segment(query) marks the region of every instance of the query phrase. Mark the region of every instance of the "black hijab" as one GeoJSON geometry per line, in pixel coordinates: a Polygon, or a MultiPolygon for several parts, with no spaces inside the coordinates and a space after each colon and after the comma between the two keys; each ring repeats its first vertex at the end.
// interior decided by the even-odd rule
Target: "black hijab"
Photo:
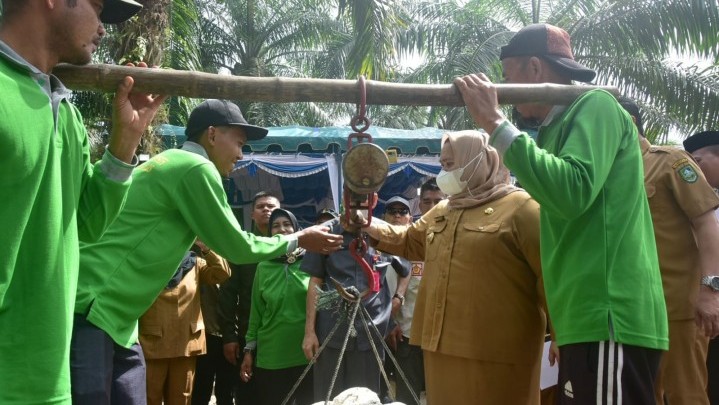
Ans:
{"type": "MultiPolygon", "coordinates": [[[[302,229],[299,224],[295,216],[289,211],[281,208],[277,208],[272,211],[268,224],[268,236],[272,236],[272,226],[275,221],[280,218],[285,218],[289,219],[293,226],[294,232],[296,232],[302,229]]],[[[298,260],[301,260],[304,255],[305,250],[301,248],[297,248],[294,252],[281,256],[273,260],[285,263],[291,264],[298,260]]]]}

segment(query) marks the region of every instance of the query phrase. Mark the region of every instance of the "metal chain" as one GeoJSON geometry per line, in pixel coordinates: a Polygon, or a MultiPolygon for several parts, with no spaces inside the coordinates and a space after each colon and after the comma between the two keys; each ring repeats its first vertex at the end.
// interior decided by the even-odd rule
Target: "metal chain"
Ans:
{"type": "Polygon", "coordinates": [[[329,402],[330,397],[335,383],[341,367],[342,361],[348,342],[351,330],[352,330],[356,316],[358,312],[359,307],[361,307],[361,297],[358,293],[357,299],[353,302],[354,306],[352,310],[352,315],[349,320],[348,328],[338,359],[337,365],[334,372],[329,389],[327,393],[325,403],[329,402]]]}
{"type": "Polygon", "coordinates": [[[333,328],[328,335],[324,343],[320,347],[308,364],[301,375],[285,398],[282,403],[282,405],[286,405],[305,377],[316,361],[316,360],[331,340],[334,335],[339,328],[343,320],[347,318],[347,313],[344,313],[342,317],[338,319],[333,328]]]}
{"type": "MultiPolygon", "coordinates": [[[[380,371],[388,388],[389,386],[389,379],[384,369],[382,360],[375,345],[369,326],[370,325],[382,344],[386,354],[387,353],[399,374],[402,380],[407,386],[413,398],[418,405],[420,403],[419,399],[391,351],[384,340],[376,325],[372,321],[365,307],[361,305],[361,296],[354,301],[350,301],[353,305],[351,318],[348,323],[348,327],[335,371],[334,371],[330,387],[327,393],[325,404],[329,403],[329,400],[336,381],[352,328],[358,311],[362,319],[364,328],[380,371]]],[[[347,312],[344,312],[342,317],[338,319],[334,326],[323,343],[308,364],[301,375],[283,401],[281,405],[286,405],[318,358],[339,328],[342,322],[347,319],[347,312]]]]}
{"type": "Polygon", "coordinates": [[[380,367],[381,372],[388,387],[389,387],[389,380],[384,369],[383,364],[375,347],[374,342],[370,335],[369,326],[371,324],[373,329],[381,342],[386,353],[388,354],[400,376],[408,388],[416,404],[421,404],[416,393],[415,393],[403,371],[399,365],[398,362],[387,345],[384,339],[374,323],[369,321],[370,317],[364,305],[360,314],[363,319],[364,325],[373,350],[380,367]]]}

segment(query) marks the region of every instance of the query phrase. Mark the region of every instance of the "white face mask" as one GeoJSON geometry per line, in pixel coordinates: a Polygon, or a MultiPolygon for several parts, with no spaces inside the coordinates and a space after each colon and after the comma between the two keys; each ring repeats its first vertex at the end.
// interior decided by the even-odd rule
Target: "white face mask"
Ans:
{"type": "Polygon", "coordinates": [[[458,194],[465,190],[469,181],[476,171],[484,156],[484,151],[483,151],[470,161],[463,167],[455,169],[450,171],[440,170],[439,174],[437,175],[436,182],[441,191],[450,196],[458,194]],[[471,164],[475,159],[479,159],[474,170],[467,180],[461,180],[464,173],[465,168],[471,164]]]}

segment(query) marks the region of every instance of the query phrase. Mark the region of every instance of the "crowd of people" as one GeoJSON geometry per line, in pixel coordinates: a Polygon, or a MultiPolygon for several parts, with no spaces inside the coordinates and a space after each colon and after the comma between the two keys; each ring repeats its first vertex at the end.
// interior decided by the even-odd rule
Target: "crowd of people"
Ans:
{"type": "MultiPolygon", "coordinates": [[[[719,330],[719,196],[719,131],[701,132],[685,139],[684,150],[651,145],[644,137],[642,115],[636,103],[601,90],[589,90],[569,105],[530,103],[514,106],[522,122],[538,122],[537,134],[519,129],[499,108],[495,87],[482,72],[457,78],[454,83],[479,129],[449,133],[441,138],[440,173],[421,186],[416,207],[402,194],[385,200],[383,218],[365,218],[361,212],[318,211],[316,225],[304,228],[270,191],[255,194],[252,203],[253,230],[243,230],[228,203],[222,183],[242,156],[242,145],[267,136],[267,129],[249,124],[235,103],[207,99],[192,110],[186,125],[187,142],[140,165],[134,155],[142,134],[167,97],[132,92],[132,76],[120,81],[113,104],[112,128],[105,155],[91,165],[86,127],[66,88],[50,73],[57,63],[86,64],[105,33],[103,23],[123,23],[142,7],[134,0],[4,0],[0,29],[0,117],[0,137],[5,156],[0,188],[5,199],[0,274],[0,404],[207,404],[213,391],[218,404],[305,404],[330,398],[350,387],[366,387],[390,400],[416,405],[423,390],[429,404],[460,403],[515,404],[702,404],[719,403],[719,347],[715,347],[719,330]],[[540,394],[540,365],[546,335],[551,338],[550,361],[559,363],[558,381],[551,395],[540,394]],[[385,375],[394,376],[393,389],[385,383],[385,375]]],[[[550,24],[532,24],[519,30],[500,53],[506,83],[591,83],[596,73],[574,60],[568,33],[550,24]]],[[[368,206],[375,207],[378,196],[366,195],[368,206]]]]}

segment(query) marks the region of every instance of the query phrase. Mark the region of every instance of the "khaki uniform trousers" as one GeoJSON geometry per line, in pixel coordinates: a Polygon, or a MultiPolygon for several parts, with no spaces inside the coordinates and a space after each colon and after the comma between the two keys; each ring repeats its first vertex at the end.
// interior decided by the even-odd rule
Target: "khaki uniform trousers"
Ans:
{"type": "Polygon", "coordinates": [[[657,404],[665,404],[662,398],[663,394],[669,405],[680,405],[684,404],[697,405],[709,405],[707,393],[707,375],[706,362],[708,339],[696,325],[694,320],[685,320],[681,321],[669,321],[669,331],[670,347],[668,352],[663,353],[660,364],[660,369],[655,386],[657,404]]]}
{"type": "Polygon", "coordinates": [[[509,404],[540,405],[540,391],[539,387],[540,369],[540,363],[534,366],[486,362],[482,361],[446,355],[440,353],[424,350],[426,396],[428,405],[456,404],[477,404],[482,405],[509,404]]]}
{"type": "Polygon", "coordinates": [[[164,405],[189,405],[191,402],[192,390],[195,372],[196,356],[190,356],[188,357],[179,357],[163,359],[146,359],[147,405],[162,405],[164,400],[164,405]]]}

